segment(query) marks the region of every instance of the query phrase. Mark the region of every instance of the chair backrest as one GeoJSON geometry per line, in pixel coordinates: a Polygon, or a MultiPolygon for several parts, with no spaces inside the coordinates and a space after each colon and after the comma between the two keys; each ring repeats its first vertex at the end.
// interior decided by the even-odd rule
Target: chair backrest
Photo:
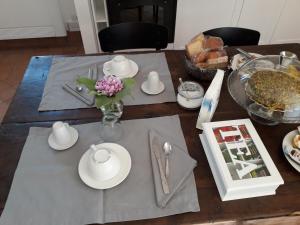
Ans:
{"type": "Polygon", "coordinates": [[[131,23],[122,23],[110,26],[100,31],[98,35],[102,51],[107,52],[112,52],[118,50],[131,49],[150,48],[154,48],[157,50],[162,49],[167,47],[168,41],[168,29],[165,27],[160,25],[149,23],[145,23],[133,22],[131,23]]]}
{"type": "Polygon", "coordinates": [[[231,46],[255,45],[259,44],[260,35],[261,34],[257,31],[249,29],[236,27],[220,27],[222,28],[217,28],[213,29],[203,32],[203,34],[213,36],[217,36],[222,38],[224,43],[224,45],[231,46]]]}
{"type": "Polygon", "coordinates": [[[158,7],[159,15],[159,24],[164,26],[168,28],[168,37],[169,43],[174,43],[175,27],[176,18],[177,4],[177,0],[108,0],[106,1],[109,24],[113,25],[125,22],[133,22],[132,20],[128,21],[124,15],[124,10],[141,6],[152,6],[154,5],[158,7]]]}

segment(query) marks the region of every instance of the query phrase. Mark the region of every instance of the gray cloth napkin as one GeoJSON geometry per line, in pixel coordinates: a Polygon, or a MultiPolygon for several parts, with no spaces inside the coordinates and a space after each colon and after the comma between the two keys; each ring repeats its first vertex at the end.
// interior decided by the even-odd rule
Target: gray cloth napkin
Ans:
{"type": "Polygon", "coordinates": [[[88,90],[84,87],[83,88],[81,92],[77,91],[75,82],[74,81],[72,82],[67,82],[63,85],[63,89],[70,94],[86,104],[86,105],[91,106],[93,106],[95,102],[95,96],[89,94],[88,90]]]}
{"type": "MultiPolygon", "coordinates": [[[[64,83],[76,80],[80,76],[87,76],[89,67],[97,66],[98,76],[100,78],[104,76],[103,71],[103,64],[112,59],[115,55],[106,55],[104,56],[95,56],[73,57],[54,57],[52,63],[45,86],[41,102],[38,109],[39,111],[58,110],[84,108],[90,107],[73,96],[65,92],[62,88],[64,83]]],[[[147,54],[129,54],[125,56],[138,64],[139,70],[137,75],[135,76],[136,84],[131,94],[132,94],[133,98],[130,96],[125,97],[123,101],[125,105],[142,105],[169,102],[176,102],[176,97],[171,77],[166,59],[164,53],[151,53],[147,54]],[[149,95],[144,93],[141,89],[142,84],[146,79],[150,71],[156,71],[159,73],[161,81],[165,84],[165,90],[161,93],[157,95],[149,95]]]]}
{"type": "Polygon", "coordinates": [[[149,141],[151,152],[152,169],[153,169],[155,189],[157,203],[159,207],[165,207],[168,203],[176,194],[180,194],[181,190],[186,183],[187,179],[191,176],[193,176],[193,169],[196,167],[197,163],[194,159],[190,157],[188,153],[175,144],[176,142],[174,139],[166,134],[164,134],[155,130],[149,130],[149,141]],[[165,172],[165,165],[166,159],[162,145],[167,141],[172,145],[172,152],[169,156],[169,162],[170,174],[167,179],[170,191],[170,193],[166,194],[163,192],[161,178],[157,160],[154,153],[153,144],[153,138],[157,138],[160,147],[160,153],[162,160],[164,170],[165,172]]]}
{"type": "MultiPolygon", "coordinates": [[[[159,208],[156,202],[154,180],[152,169],[149,141],[149,129],[155,129],[164,134],[170,134],[174,139],[172,143],[187,152],[185,141],[178,116],[169,116],[149,119],[122,121],[121,125],[124,130],[124,136],[118,143],[125,147],[130,154],[132,161],[132,167],[128,177],[119,185],[113,188],[105,190],[95,190],[85,185],[80,179],[78,172],[78,163],[81,157],[91,144],[96,144],[100,142],[100,123],[92,123],[73,126],[78,130],[79,138],[76,144],[68,150],[62,151],[56,151],[50,148],[47,143],[48,137],[51,132],[51,128],[32,127],[25,143],[6,204],[0,219],[0,225],[31,225],[35,224],[54,225],[77,225],[135,220],[154,218],[182,213],[200,211],[195,182],[193,175],[189,176],[178,194],[174,195],[169,201],[165,208],[159,208]]],[[[164,135],[164,139],[170,137],[164,135]]]]}

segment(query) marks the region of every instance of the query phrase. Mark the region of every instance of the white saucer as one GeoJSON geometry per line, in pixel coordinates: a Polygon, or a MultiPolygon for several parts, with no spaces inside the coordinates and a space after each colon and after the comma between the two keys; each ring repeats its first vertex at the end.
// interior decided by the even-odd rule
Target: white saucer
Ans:
{"type": "Polygon", "coordinates": [[[155,95],[159,94],[164,91],[165,87],[165,86],[160,80],[159,86],[157,90],[153,92],[149,91],[147,87],[147,81],[144,81],[141,86],[142,91],[146,93],[147,94],[151,95],[155,95]]]}
{"type": "Polygon", "coordinates": [[[296,130],[293,131],[289,132],[284,138],[282,144],[282,148],[285,156],[289,163],[299,172],[300,172],[300,165],[298,164],[285,153],[284,150],[285,147],[292,147],[292,141],[295,136],[296,135],[300,133],[296,130]]]}
{"type": "Polygon", "coordinates": [[[71,138],[70,142],[66,144],[63,146],[58,145],[54,140],[53,133],[50,134],[48,139],[48,143],[50,147],[56,150],[65,150],[71,147],[77,142],[78,138],[78,131],[74,128],[70,126],[69,129],[70,135],[71,133],[71,138]]]}
{"type": "Polygon", "coordinates": [[[108,180],[102,181],[98,181],[89,176],[88,171],[88,163],[90,152],[92,150],[87,150],[83,155],[80,160],[78,168],[79,175],[82,181],[88,186],[95,189],[106,189],[111,188],[118,185],[123,181],[125,180],[129,173],[131,168],[131,158],[129,153],[125,148],[118,144],[112,143],[104,143],[97,145],[97,148],[105,148],[109,149],[114,152],[119,159],[120,161],[120,169],[116,176],[108,180]]]}
{"type": "Polygon", "coordinates": [[[103,73],[106,75],[114,75],[119,77],[120,78],[131,78],[135,76],[138,72],[138,66],[134,61],[130,60],[129,60],[131,67],[132,71],[127,75],[121,75],[115,74],[110,71],[111,61],[105,62],[103,65],[103,73]]]}

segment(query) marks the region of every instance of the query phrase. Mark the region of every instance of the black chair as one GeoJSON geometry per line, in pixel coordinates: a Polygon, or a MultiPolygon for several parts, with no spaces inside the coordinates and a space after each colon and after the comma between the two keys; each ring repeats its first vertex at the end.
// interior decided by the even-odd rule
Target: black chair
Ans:
{"type": "MultiPolygon", "coordinates": [[[[157,24],[158,22],[158,13],[159,9],[157,5],[153,5],[153,22],[157,24]]],[[[134,7],[132,8],[137,8],[138,10],[138,21],[141,22],[142,22],[143,18],[143,14],[144,6],[136,6],[138,7],[134,7]]],[[[126,8],[129,9],[133,9],[130,7],[126,8]]]]}
{"type": "Polygon", "coordinates": [[[236,27],[223,27],[221,28],[217,28],[213,29],[203,32],[203,34],[207,35],[220,37],[223,39],[224,45],[231,46],[255,45],[259,44],[260,35],[261,34],[257,31],[249,29],[236,27]]]}
{"type": "Polygon", "coordinates": [[[159,50],[167,47],[168,41],[168,29],[165,27],[160,25],[149,23],[143,23],[133,22],[131,23],[122,23],[110,26],[100,31],[98,35],[102,51],[107,52],[112,52],[118,50],[130,49],[149,48],[154,48],[157,50],[159,50]]]}
{"type": "Polygon", "coordinates": [[[122,12],[127,9],[138,8],[140,13],[139,14],[139,22],[147,22],[143,20],[143,13],[140,6],[153,6],[153,22],[164,26],[168,28],[168,39],[169,43],[173,43],[174,41],[175,28],[176,14],[177,4],[177,0],[112,0],[106,1],[108,15],[109,25],[113,25],[125,22],[130,22],[122,17],[122,12]],[[161,18],[159,18],[159,12],[161,12],[161,18]]]}

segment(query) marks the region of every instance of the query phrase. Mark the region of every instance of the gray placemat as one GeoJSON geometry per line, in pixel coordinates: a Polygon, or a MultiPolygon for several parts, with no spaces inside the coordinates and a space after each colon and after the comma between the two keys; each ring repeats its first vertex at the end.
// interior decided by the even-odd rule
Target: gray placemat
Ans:
{"type": "MultiPolygon", "coordinates": [[[[103,56],[95,56],[73,57],[54,57],[52,63],[45,86],[41,102],[38,109],[40,111],[71,109],[84,108],[90,107],[62,89],[63,83],[75,81],[78,76],[87,76],[89,68],[97,64],[98,72],[98,77],[100,78],[104,76],[103,69],[103,64],[112,59],[115,55],[107,55],[103,56]]],[[[130,59],[136,62],[139,67],[139,73],[135,76],[136,84],[132,92],[133,99],[128,95],[124,100],[124,105],[142,105],[169,102],[175,102],[176,98],[174,88],[166,59],[164,53],[151,53],[147,54],[143,54],[125,55],[130,59]],[[161,94],[155,95],[148,95],[143,92],[140,87],[143,82],[151,71],[156,71],[159,73],[161,81],[165,84],[165,90],[161,94]]]]}
{"type": "MultiPolygon", "coordinates": [[[[171,138],[176,146],[187,152],[185,140],[181,128],[179,117],[174,116],[135,120],[123,121],[122,126],[125,131],[124,137],[118,142],[129,151],[132,161],[132,168],[128,177],[120,185],[108,190],[95,190],[87,186],[80,180],[77,169],[78,163],[83,153],[93,144],[101,142],[99,137],[100,123],[92,123],[74,126],[79,131],[79,140],[73,147],[65,151],[54,151],[47,144],[48,135],[52,132],[50,128],[41,128],[35,127],[31,128],[20,159],[6,204],[0,220],[0,225],[14,225],[18,224],[27,225],[37,224],[54,225],[80,225],[94,223],[116,222],[160,217],[175,214],[200,211],[193,172],[181,189],[168,203],[165,208],[158,207],[156,200],[152,169],[148,134],[150,129],[154,129],[160,132],[167,139],[171,138]]],[[[176,170],[172,171],[176,175],[176,170]]]]}

